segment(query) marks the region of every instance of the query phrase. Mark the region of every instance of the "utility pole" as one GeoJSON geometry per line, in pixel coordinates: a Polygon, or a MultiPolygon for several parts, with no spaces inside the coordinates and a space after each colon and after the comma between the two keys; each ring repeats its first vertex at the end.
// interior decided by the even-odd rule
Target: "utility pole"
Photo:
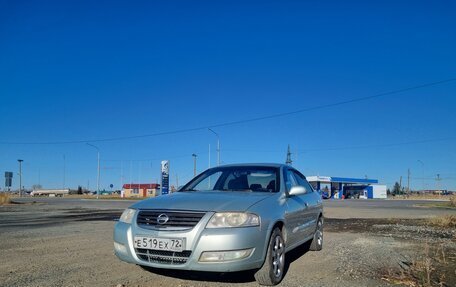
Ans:
{"type": "MultiPolygon", "coordinates": [[[[211,146],[209,142],[209,149],[208,160],[209,158],[208,163],[208,168],[211,168],[211,155],[210,157],[211,153],[211,146]]],[[[208,181],[208,190],[210,187],[211,179],[209,176],[208,181]]]]}
{"type": "Polygon", "coordinates": [[[214,131],[210,128],[208,128],[208,130],[215,134],[217,138],[217,166],[221,165],[220,164],[220,139],[219,134],[214,131]]]}
{"type": "Polygon", "coordinates": [[[19,180],[20,178],[19,185],[19,196],[22,197],[22,164],[23,160],[21,159],[16,160],[19,162],[19,180]]]}
{"type": "Polygon", "coordinates": [[[402,192],[402,176],[400,176],[400,180],[399,184],[400,188],[400,192],[402,192]]]}
{"type": "Polygon", "coordinates": [[[287,165],[291,166],[292,164],[291,156],[290,145],[288,145],[287,155],[286,162],[287,165]]]}
{"type": "Polygon", "coordinates": [[[194,178],[196,175],[196,162],[197,154],[195,154],[193,153],[192,155],[194,159],[194,178]]]}
{"type": "Polygon", "coordinates": [[[66,162],[65,153],[63,156],[63,189],[65,189],[66,173],[66,162]]]}
{"type": "Polygon", "coordinates": [[[419,160],[418,161],[422,166],[422,189],[424,192],[425,188],[425,183],[424,185],[425,178],[424,165],[423,161],[419,160]]]}
{"type": "Polygon", "coordinates": [[[217,137],[217,164],[219,167],[220,163],[220,141],[218,135],[217,137]]]}
{"type": "Polygon", "coordinates": [[[440,174],[437,174],[437,179],[436,177],[437,185],[437,189],[439,192],[441,188],[440,187],[440,180],[441,182],[440,174]]]}
{"type": "Polygon", "coordinates": [[[120,164],[120,190],[124,189],[123,188],[123,163],[121,159],[120,164]]]}
{"type": "Polygon", "coordinates": [[[408,169],[407,178],[407,194],[411,193],[410,192],[410,169],[408,169]]]}
{"type": "Polygon", "coordinates": [[[99,197],[100,189],[99,185],[100,179],[100,153],[98,149],[97,154],[97,200],[99,197]]]}
{"type": "Polygon", "coordinates": [[[97,197],[96,197],[98,200],[99,196],[99,189],[100,171],[100,152],[98,147],[92,144],[88,143],[85,143],[88,145],[96,149],[97,151],[97,197]]]}

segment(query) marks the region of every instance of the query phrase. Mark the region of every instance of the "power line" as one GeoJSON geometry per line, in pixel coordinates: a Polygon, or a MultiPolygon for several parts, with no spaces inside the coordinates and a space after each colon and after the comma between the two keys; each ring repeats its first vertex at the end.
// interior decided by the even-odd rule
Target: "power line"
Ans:
{"type": "Polygon", "coordinates": [[[369,145],[351,146],[343,147],[319,148],[311,149],[306,149],[300,152],[317,151],[323,151],[340,150],[357,149],[361,149],[377,147],[389,147],[407,145],[415,144],[430,143],[434,142],[447,141],[456,140],[456,137],[450,137],[448,138],[430,139],[424,140],[410,141],[406,142],[392,143],[379,144],[369,145]]]}
{"type": "Polygon", "coordinates": [[[100,161],[109,162],[118,162],[122,161],[129,162],[145,162],[160,161],[164,159],[162,158],[170,159],[189,158],[193,155],[190,154],[185,154],[187,155],[182,155],[166,156],[154,158],[142,159],[104,159],[100,161]]]}
{"type": "MultiPolygon", "coordinates": [[[[437,180],[436,177],[435,176],[433,177],[410,177],[411,179],[415,179],[419,180],[417,179],[433,180],[437,180]]],[[[438,180],[442,180],[440,181],[447,180],[455,180],[456,178],[454,177],[438,177],[440,178],[438,180]]]]}
{"type": "MultiPolygon", "coordinates": [[[[406,145],[427,143],[447,141],[456,140],[456,137],[449,137],[447,138],[439,138],[420,140],[404,142],[380,144],[366,145],[353,146],[337,147],[320,148],[308,149],[298,150],[294,153],[301,153],[317,151],[333,151],[340,150],[361,149],[381,147],[389,147],[406,145]]],[[[225,152],[240,152],[238,151],[247,152],[270,153],[280,153],[284,150],[262,150],[232,149],[224,149],[225,152]]]]}
{"type": "Polygon", "coordinates": [[[248,123],[270,119],[289,116],[306,112],[312,111],[359,102],[406,92],[456,81],[456,78],[451,78],[449,79],[443,80],[414,86],[396,90],[381,93],[369,96],[355,98],[343,101],[311,107],[304,108],[293,111],[274,114],[253,118],[228,122],[222,123],[191,128],[180,129],[171,131],[166,131],[148,134],[130,136],[95,139],[90,139],[67,141],[30,142],[0,142],[0,144],[12,144],[35,145],[47,145],[70,144],[93,142],[100,142],[117,141],[153,137],[176,134],[193,132],[208,129],[248,123]]]}
{"type": "Polygon", "coordinates": [[[306,108],[294,111],[276,114],[260,117],[249,119],[236,121],[209,126],[212,127],[221,127],[231,125],[246,123],[274,118],[288,116],[305,112],[317,110],[332,107],[358,102],[391,95],[396,94],[403,93],[409,91],[438,85],[454,81],[456,81],[456,78],[449,79],[415,86],[391,91],[378,94],[370,96],[361,97],[343,101],[322,105],[306,108]]]}

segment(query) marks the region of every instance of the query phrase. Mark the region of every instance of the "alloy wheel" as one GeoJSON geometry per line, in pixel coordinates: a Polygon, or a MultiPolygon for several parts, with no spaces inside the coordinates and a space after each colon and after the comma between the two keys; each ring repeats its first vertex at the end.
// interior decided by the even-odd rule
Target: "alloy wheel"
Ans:
{"type": "Polygon", "coordinates": [[[272,251],[272,256],[273,272],[275,277],[278,278],[282,276],[283,271],[285,263],[284,256],[285,258],[284,242],[282,237],[277,235],[274,241],[274,245],[272,251]]]}

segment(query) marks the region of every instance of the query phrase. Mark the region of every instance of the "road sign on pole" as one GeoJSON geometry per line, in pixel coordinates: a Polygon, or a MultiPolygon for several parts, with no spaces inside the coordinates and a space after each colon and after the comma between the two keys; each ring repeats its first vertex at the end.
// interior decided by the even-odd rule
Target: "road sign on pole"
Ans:
{"type": "Polygon", "coordinates": [[[164,195],[168,194],[169,192],[169,161],[167,160],[165,160],[161,162],[161,194],[164,195]]]}
{"type": "Polygon", "coordinates": [[[7,190],[9,191],[12,185],[13,172],[5,172],[5,189],[9,189],[7,190]]]}

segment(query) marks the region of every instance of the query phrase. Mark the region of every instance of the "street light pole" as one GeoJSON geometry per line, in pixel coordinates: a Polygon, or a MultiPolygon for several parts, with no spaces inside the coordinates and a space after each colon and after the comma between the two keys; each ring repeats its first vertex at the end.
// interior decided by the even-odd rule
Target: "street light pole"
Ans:
{"type": "Polygon", "coordinates": [[[194,159],[194,178],[196,175],[196,162],[197,154],[192,154],[192,155],[194,159]]]}
{"type": "Polygon", "coordinates": [[[100,191],[99,185],[100,177],[100,153],[98,149],[97,154],[97,199],[98,199],[100,191]]]}
{"type": "Polygon", "coordinates": [[[63,158],[63,189],[65,189],[66,179],[66,158],[64,153],[63,158]]]}
{"type": "Polygon", "coordinates": [[[418,161],[422,166],[422,189],[424,193],[425,187],[425,183],[424,185],[425,178],[424,165],[423,161],[419,160],[418,161]]]}
{"type": "Polygon", "coordinates": [[[215,134],[217,138],[217,164],[219,167],[220,163],[220,139],[219,134],[214,131],[210,128],[208,128],[208,130],[215,134]]]}
{"type": "Polygon", "coordinates": [[[97,151],[97,200],[99,197],[99,187],[100,171],[100,152],[98,147],[92,144],[88,143],[85,143],[88,145],[96,149],[97,151]]]}
{"type": "Polygon", "coordinates": [[[19,180],[20,178],[19,187],[19,196],[22,197],[22,164],[23,160],[21,159],[16,160],[19,162],[19,180]]]}

